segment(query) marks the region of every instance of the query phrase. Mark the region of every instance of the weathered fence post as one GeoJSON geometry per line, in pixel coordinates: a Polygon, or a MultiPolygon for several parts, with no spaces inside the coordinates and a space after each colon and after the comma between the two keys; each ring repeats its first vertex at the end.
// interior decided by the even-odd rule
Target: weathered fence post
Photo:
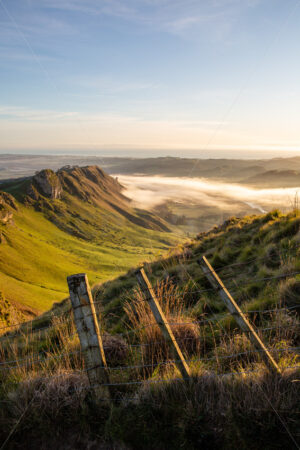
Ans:
{"type": "Polygon", "coordinates": [[[174,335],[169,324],[168,323],[159,303],[149,280],[144,270],[145,269],[141,269],[135,273],[139,284],[141,288],[145,293],[146,299],[151,309],[156,321],[160,328],[164,337],[168,343],[173,356],[177,367],[180,371],[184,379],[190,378],[190,371],[188,366],[178,345],[174,335]]]}
{"type": "Polygon", "coordinates": [[[85,366],[90,384],[97,398],[101,398],[110,399],[109,390],[108,386],[102,386],[109,384],[109,378],[104,350],[98,322],[94,304],[87,276],[86,274],[77,274],[67,277],[67,279],[76,327],[79,337],[81,348],[85,362],[85,366]]]}
{"type": "Polygon", "coordinates": [[[280,370],[276,362],[262,341],[257,334],[254,329],[229,292],[226,288],[222,281],[212,267],[204,255],[198,262],[207,278],[211,284],[217,291],[227,307],[229,311],[233,316],[243,332],[247,333],[248,337],[253,344],[261,353],[263,359],[270,370],[275,373],[280,374],[280,370]]]}

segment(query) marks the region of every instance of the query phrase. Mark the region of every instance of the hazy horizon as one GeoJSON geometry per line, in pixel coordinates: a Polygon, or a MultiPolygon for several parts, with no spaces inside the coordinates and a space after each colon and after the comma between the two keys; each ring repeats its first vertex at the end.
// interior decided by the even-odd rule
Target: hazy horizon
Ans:
{"type": "Polygon", "coordinates": [[[9,152],[4,150],[0,150],[0,155],[3,156],[15,157],[22,156],[33,156],[52,157],[56,156],[77,157],[81,156],[87,158],[91,157],[106,158],[110,157],[123,158],[133,158],[140,159],[147,158],[170,157],[193,159],[230,159],[253,160],[264,159],[285,158],[300,157],[300,151],[281,151],[283,150],[274,151],[262,150],[249,152],[237,150],[213,150],[208,151],[202,150],[197,151],[189,150],[176,150],[172,151],[168,150],[152,150],[148,149],[138,150],[119,150],[115,149],[99,150],[91,150],[79,151],[73,150],[66,151],[68,150],[45,151],[21,150],[9,152]]]}

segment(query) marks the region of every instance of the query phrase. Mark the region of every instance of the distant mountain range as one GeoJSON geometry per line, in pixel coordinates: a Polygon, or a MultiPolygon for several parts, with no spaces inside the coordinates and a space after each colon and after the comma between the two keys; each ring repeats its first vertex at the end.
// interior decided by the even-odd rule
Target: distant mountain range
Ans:
{"type": "Polygon", "coordinates": [[[154,175],[186,177],[200,177],[251,185],[257,183],[257,187],[265,186],[269,179],[270,187],[299,187],[299,177],[296,173],[300,173],[300,157],[264,159],[258,160],[230,159],[197,159],[173,157],[147,158],[112,157],[98,157],[94,156],[82,157],[77,156],[19,155],[0,155],[0,180],[32,175],[46,167],[56,170],[67,164],[80,166],[87,165],[99,165],[110,174],[125,174],[154,175]]]}

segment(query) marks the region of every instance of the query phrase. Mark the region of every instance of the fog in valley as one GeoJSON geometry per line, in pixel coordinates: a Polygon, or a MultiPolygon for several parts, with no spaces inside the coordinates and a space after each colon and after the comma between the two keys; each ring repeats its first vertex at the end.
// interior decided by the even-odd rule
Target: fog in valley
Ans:
{"type": "Polygon", "coordinates": [[[212,179],[151,176],[130,176],[118,175],[118,180],[125,188],[124,194],[130,198],[137,207],[154,210],[166,219],[171,218],[171,222],[181,225],[185,225],[186,230],[195,232],[210,228],[213,224],[220,223],[228,217],[233,215],[256,214],[263,213],[275,208],[279,208],[284,212],[291,210],[297,201],[299,188],[258,189],[237,184],[214,181],[212,179]],[[184,218],[180,223],[179,217],[184,218]]]}

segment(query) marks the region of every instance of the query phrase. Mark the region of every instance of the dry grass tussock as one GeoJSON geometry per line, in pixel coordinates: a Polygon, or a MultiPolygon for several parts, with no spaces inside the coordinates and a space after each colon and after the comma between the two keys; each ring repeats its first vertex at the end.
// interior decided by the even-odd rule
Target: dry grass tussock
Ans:
{"type": "MultiPolygon", "coordinates": [[[[48,330],[36,331],[32,328],[19,331],[15,339],[3,338],[0,342],[0,379],[4,385],[7,380],[9,383],[29,379],[37,375],[52,376],[63,373],[80,372],[84,371],[84,360],[80,348],[79,340],[75,325],[72,316],[67,319],[60,317],[53,317],[51,325],[48,330]]],[[[109,366],[122,365],[127,360],[128,354],[128,345],[126,341],[120,337],[111,335],[107,333],[103,335],[103,344],[105,348],[106,359],[109,366]]]]}
{"type": "Polygon", "coordinates": [[[4,438],[5,434],[16,426],[11,448],[48,449],[52,448],[65,449],[119,449],[128,447],[134,449],[175,449],[180,448],[195,449],[201,447],[207,449],[225,449],[240,448],[271,449],[294,448],[290,438],[299,439],[297,423],[300,399],[299,370],[285,370],[282,377],[271,376],[262,365],[257,372],[241,375],[219,376],[207,371],[187,382],[171,379],[162,383],[142,386],[132,399],[125,399],[111,407],[103,403],[95,405],[88,393],[86,378],[81,374],[62,372],[50,377],[33,376],[21,383],[15,391],[8,394],[0,414],[0,438],[4,438]],[[125,443],[112,446],[111,441],[125,443]]]}
{"type": "Polygon", "coordinates": [[[66,320],[60,317],[53,317],[51,325],[47,330],[37,331],[31,328],[21,329],[13,340],[10,336],[0,342],[0,357],[1,367],[0,376],[3,382],[8,378],[12,380],[23,380],[32,377],[35,373],[53,375],[63,371],[75,371],[82,370],[84,365],[82,356],[79,350],[79,342],[74,323],[72,319],[66,320]]]}
{"type": "Polygon", "coordinates": [[[292,307],[299,306],[300,304],[300,280],[294,279],[296,278],[291,278],[281,283],[279,289],[280,297],[281,301],[284,306],[292,307]]]}
{"type": "MultiPolygon", "coordinates": [[[[136,289],[133,297],[125,303],[124,309],[132,329],[136,331],[135,336],[139,343],[146,344],[141,347],[142,355],[142,360],[144,364],[156,364],[166,360],[173,359],[166,341],[163,337],[160,328],[156,324],[151,310],[141,290],[136,289]]],[[[185,292],[180,292],[177,286],[167,279],[155,285],[155,291],[156,295],[168,322],[181,349],[186,356],[199,353],[200,351],[200,334],[198,325],[194,322],[192,317],[188,315],[185,303],[185,292]]]]}
{"type": "Polygon", "coordinates": [[[224,412],[230,407],[230,403],[234,401],[235,409],[242,408],[245,413],[254,410],[259,410],[274,409],[278,411],[286,411],[293,410],[297,412],[299,408],[295,407],[300,398],[299,369],[286,369],[280,377],[272,375],[262,366],[257,366],[257,370],[245,373],[219,376],[211,372],[203,372],[201,377],[192,377],[189,382],[178,380],[153,385],[145,384],[140,391],[139,395],[133,402],[137,404],[153,399],[154,403],[158,401],[163,405],[171,400],[179,403],[182,401],[184,404],[188,399],[201,407],[202,411],[211,416],[215,415],[217,411],[224,412]]]}
{"type": "Polygon", "coordinates": [[[47,450],[52,449],[71,450],[75,449],[100,450],[124,450],[125,446],[117,443],[112,444],[104,438],[104,425],[109,416],[109,408],[107,404],[97,404],[97,409],[89,393],[87,379],[84,374],[62,372],[52,376],[42,377],[35,374],[19,384],[16,390],[8,394],[5,404],[0,413],[0,438],[3,442],[7,435],[7,430],[13,430],[13,434],[4,448],[11,449],[47,450]]]}
{"type": "Polygon", "coordinates": [[[272,449],[293,448],[293,439],[299,441],[299,432],[297,424],[300,398],[300,387],[296,371],[286,371],[282,378],[270,376],[263,367],[259,373],[219,377],[211,373],[205,373],[200,377],[193,378],[188,382],[170,380],[169,382],[143,386],[135,400],[125,404],[113,417],[110,425],[115,437],[123,439],[134,448],[139,448],[139,442],[146,442],[144,448],[176,449],[180,448],[195,449],[199,448],[212,449],[272,449]],[[138,423],[133,422],[135,417],[139,417],[138,423]],[[118,426],[121,420],[122,427],[118,426]]]}

